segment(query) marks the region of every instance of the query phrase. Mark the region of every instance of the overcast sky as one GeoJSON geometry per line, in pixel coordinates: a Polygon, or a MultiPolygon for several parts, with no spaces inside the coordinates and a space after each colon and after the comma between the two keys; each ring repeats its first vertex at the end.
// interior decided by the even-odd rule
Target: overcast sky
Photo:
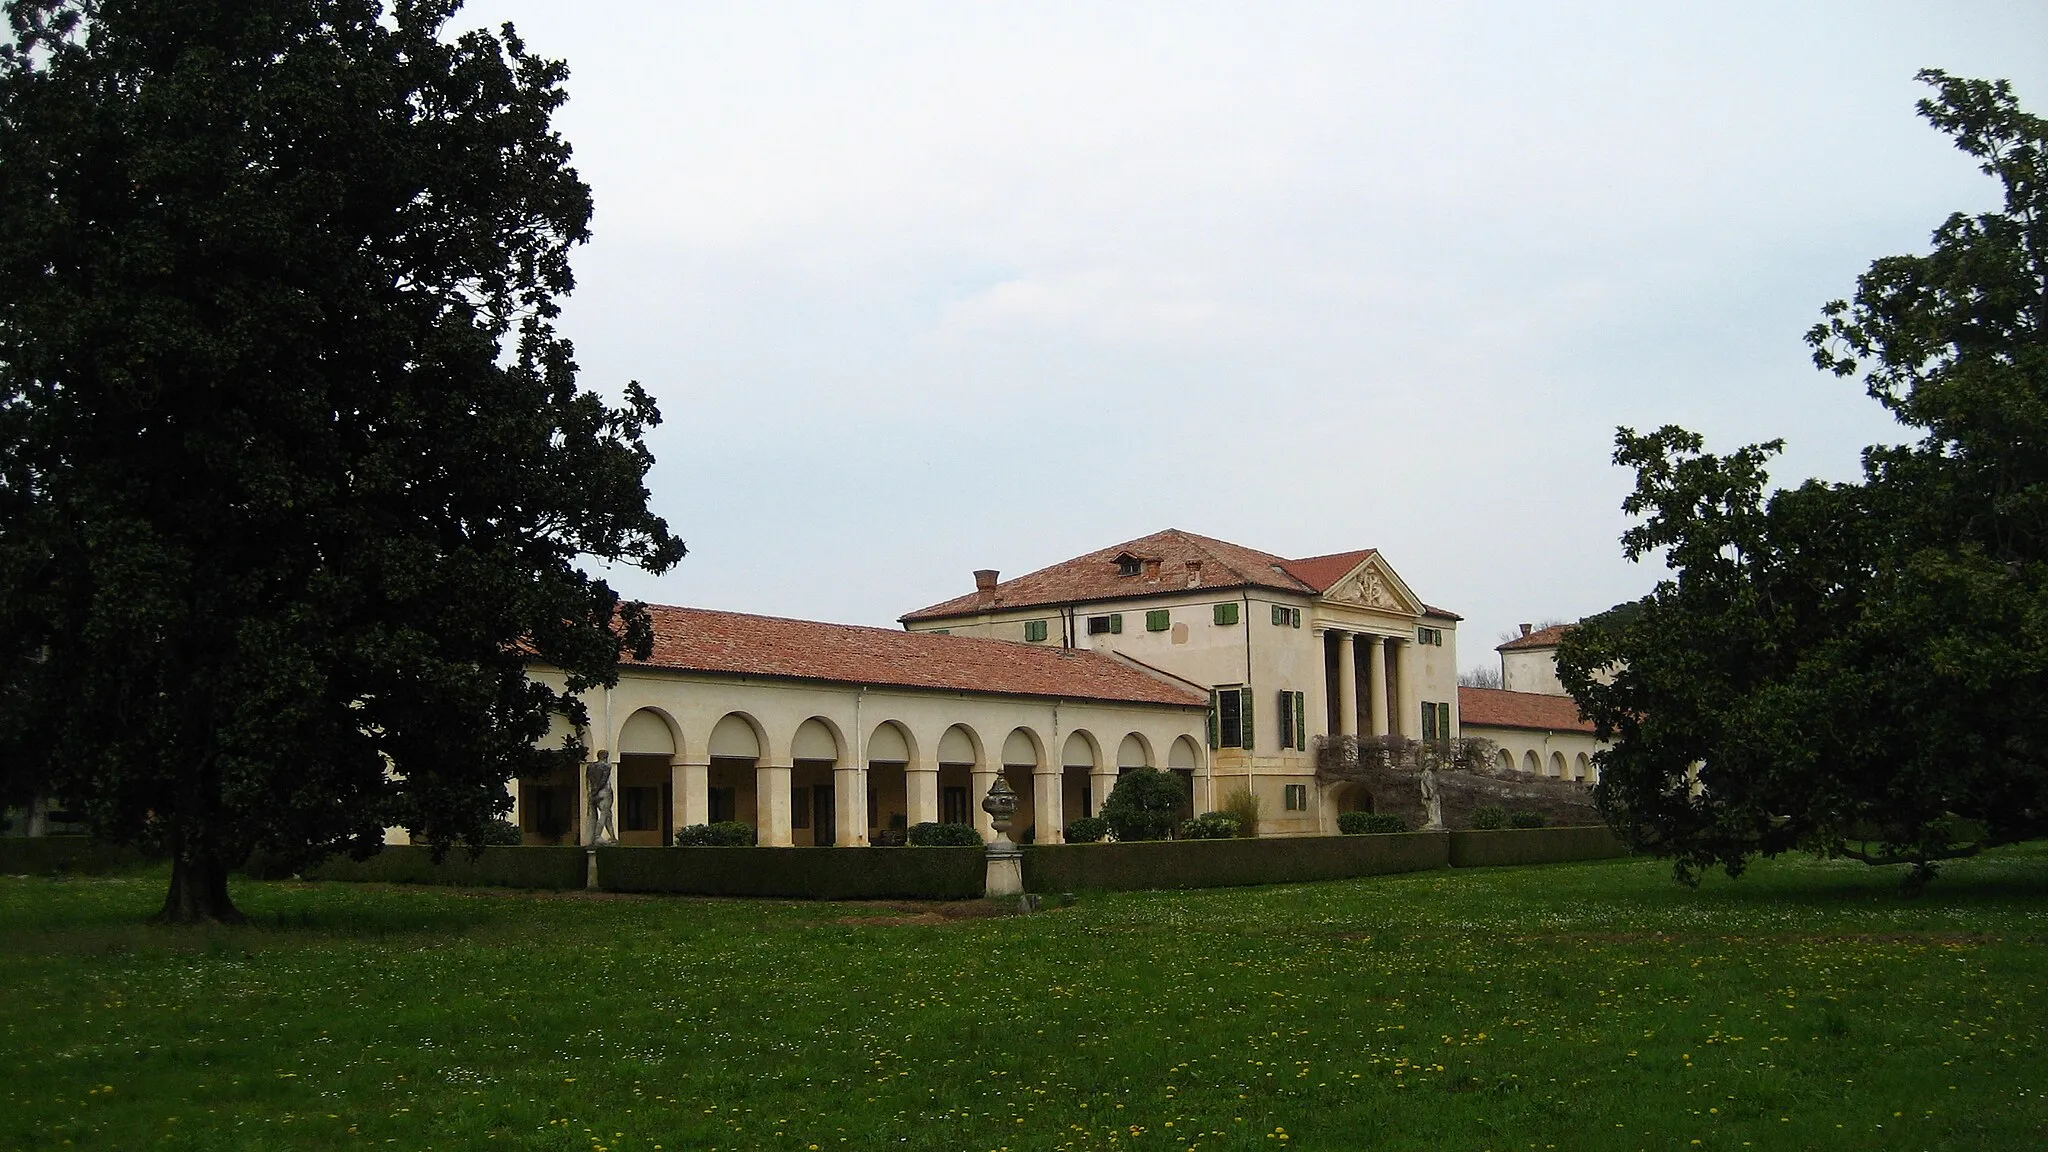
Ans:
{"type": "Polygon", "coordinates": [[[1853,477],[1862,445],[1900,434],[1856,386],[1813,370],[1801,335],[1876,256],[1920,250],[1947,212],[1994,208],[1997,187],[1913,113],[1918,67],[2013,80],[2026,107],[2048,112],[2048,4],[1565,4],[718,4],[471,0],[458,26],[513,22],[534,50],[570,62],[569,102],[559,119],[598,212],[563,319],[589,386],[610,393],[638,378],[660,401],[652,501],[692,550],[670,575],[613,574],[625,594],[670,603],[877,625],[969,589],[977,566],[1015,574],[1171,526],[1293,557],[1376,546],[1424,599],[1463,614],[1460,666],[1488,663],[1499,634],[1522,621],[1569,619],[1643,594],[1662,570],[1621,560],[1627,475],[1609,463],[1615,425],[1685,424],[1720,450],[1782,435],[1778,480],[1853,477]]]}

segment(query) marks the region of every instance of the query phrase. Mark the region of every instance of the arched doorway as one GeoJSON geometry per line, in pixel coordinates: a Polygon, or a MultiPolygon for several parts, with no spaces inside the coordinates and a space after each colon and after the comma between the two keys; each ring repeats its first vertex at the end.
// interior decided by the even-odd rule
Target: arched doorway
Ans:
{"type": "Polygon", "coordinates": [[[758,728],[752,718],[741,713],[728,713],[714,726],[707,747],[710,762],[707,774],[707,820],[712,823],[735,821],[744,822],[760,830],[756,770],[762,754],[762,742],[758,728]]]}
{"type": "Polygon", "coordinates": [[[653,709],[641,708],[628,717],[619,737],[615,814],[619,844],[630,846],[665,846],[672,843],[674,802],[671,770],[679,751],[672,727],[665,716],[653,709]]]}

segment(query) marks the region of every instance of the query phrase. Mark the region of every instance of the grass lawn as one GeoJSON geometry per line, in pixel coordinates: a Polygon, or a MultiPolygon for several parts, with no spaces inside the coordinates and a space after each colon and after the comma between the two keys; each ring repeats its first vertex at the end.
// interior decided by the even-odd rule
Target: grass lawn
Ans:
{"type": "Polygon", "coordinates": [[[153,930],[138,923],[161,902],[164,874],[72,880],[0,878],[0,1145],[25,1148],[782,1149],[1318,1148],[1323,1149],[2028,1149],[2048,1146],[2048,846],[2025,846],[1954,864],[1917,900],[1898,897],[1894,872],[1790,859],[1686,891],[1650,860],[1432,873],[1263,889],[1100,895],[1037,916],[947,919],[918,907],[597,897],[251,882],[234,892],[255,925],[231,930],[153,930]]]}

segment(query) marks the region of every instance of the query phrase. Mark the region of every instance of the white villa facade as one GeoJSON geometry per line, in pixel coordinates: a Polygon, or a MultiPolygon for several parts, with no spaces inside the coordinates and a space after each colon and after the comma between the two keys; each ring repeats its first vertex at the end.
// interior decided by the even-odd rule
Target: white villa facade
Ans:
{"type": "Polygon", "coordinates": [[[1502,667],[1502,689],[1459,688],[1466,735],[1486,738],[1496,745],[1500,768],[1538,776],[1567,779],[1591,785],[1598,782],[1598,768],[1593,756],[1608,745],[1596,737],[1594,725],[1580,714],[1576,703],[1565,691],[1556,671],[1556,651],[1570,624],[1532,630],[1525,624],[1521,635],[1497,647],[1502,667]]]}

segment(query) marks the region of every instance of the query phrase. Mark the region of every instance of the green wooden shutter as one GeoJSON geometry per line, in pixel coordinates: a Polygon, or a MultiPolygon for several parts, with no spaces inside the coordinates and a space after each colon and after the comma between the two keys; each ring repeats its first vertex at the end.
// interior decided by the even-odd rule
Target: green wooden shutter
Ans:
{"type": "Polygon", "coordinates": [[[1305,750],[1309,747],[1307,737],[1305,719],[1305,692],[1295,692],[1293,700],[1293,710],[1297,749],[1305,750]]]}
{"type": "Polygon", "coordinates": [[[1439,718],[1438,722],[1439,738],[1447,740],[1452,736],[1451,728],[1450,705],[1447,701],[1437,705],[1439,718]]]}
{"type": "Polygon", "coordinates": [[[1220,747],[1220,693],[1212,688],[1210,695],[1210,703],[1208,723],[1208,738],[1209,746],[1213,749],[1220,747]]]}
{"type": "Polygon", "coordinates": [[[1301,626],[1302,620],[1301,611],[1298,607],[1290,611],[1291,626],[1298,630],[1301,626]]]}
{"type": "Polygon", "coordinates": [[[1147,610],[1146,617],[1146,627],[1148,631],[1155,632],[1169,630],[1171,614],[1169,609],[1147,610]]]}
{"type": "Polygon", "coordinates": [[[1110,616],[1110,633],[1119,635],[1122,631],[1122,618],[1121,613],[1112,613],[1110,616]]]}
{"type": "Polygon", "coordinates": [[[1280,747],[1284,749],[1292,747],[1292,743],[1290,698],[1291,692],[1282,689],[1278,694],[1278,701],[1280,729],[1280,747]]]}
{"type": "Polygon", "coordinates": [[[1247,687],[1240,690],[1241,702],[1241,717],[1242,747],[1248,750],[1255,747],[1253,726],[1254,704],[1253,690],[1247,687]]]}

